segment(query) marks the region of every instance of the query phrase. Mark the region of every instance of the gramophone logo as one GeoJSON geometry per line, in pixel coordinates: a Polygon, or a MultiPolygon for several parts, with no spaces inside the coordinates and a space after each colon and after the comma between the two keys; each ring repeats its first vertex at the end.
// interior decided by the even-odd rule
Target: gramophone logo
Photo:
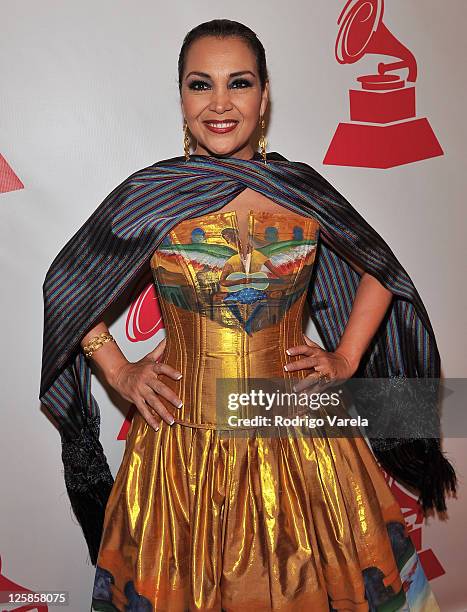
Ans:
{"type": "Polygon", "coordinates": [[[379,61],[376,74],[368,74],[357,77],[360,88],[349,89],[350,121],[339,123],[323,162],[324,164],[381,168],[388,168],[442,155],[443,151],[427,119],[416,117],[415,84],[417,77],[417,63],[414,55],[383,24],[384,0],[349,0],[342,11],[337,22],[340,27],[336,41],[335,52],[337,61],[341,64],[355,63],[368,54],[385,55],[397,60],[386,63],[379,61]],[[405,77],[395,73],[400,70],[405,77]]]}

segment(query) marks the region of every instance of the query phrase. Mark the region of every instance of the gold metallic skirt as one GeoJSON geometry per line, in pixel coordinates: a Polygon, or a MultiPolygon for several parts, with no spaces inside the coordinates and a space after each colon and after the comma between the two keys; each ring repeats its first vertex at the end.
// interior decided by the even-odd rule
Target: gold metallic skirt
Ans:
{"type": "Polygon", "coordinates": [[[238,612],[279,610],[283,612],[347,610],[352,612],[395,611],[439,612],[439,609],[407,531],[401,511],[364,438],[324,438],[295,435],[286,427],[281,437],[260,437],[255,429],[246,430],[241,438],[230,432],[162,422],[157,433],[136,412],[126,440],[124,455],[108,502],[93,591],[93,610],[192,612],[197,611],[238,612]]]}

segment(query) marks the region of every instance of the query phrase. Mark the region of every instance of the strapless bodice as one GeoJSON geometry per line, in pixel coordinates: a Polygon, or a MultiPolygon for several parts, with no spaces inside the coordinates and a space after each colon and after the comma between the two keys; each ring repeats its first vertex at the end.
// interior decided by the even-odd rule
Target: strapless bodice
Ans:
{"type": "MultiPolygon", "coordinates": [[[[217,389],[220,380],[236,380],[239,389],[245,389],[245,382],[252,378],[283,379],[292,376],[284,370],[284,365],[292,359],[284,352],[290,346],[303,344],[303,310],[314,262],[320,226],[315,219],[296,215],[284,208],[284,212],[248,211],[248,245],[241,245],[236,211],[215,212],[184,220],[174,226],[153,254],[151,265],[165,327],[167,342],[162,360],[184,374],[180,382],[163,375],[163,380],[184,402],[183,409],[177,409],[167,400],[161,399],[177,421],[191,426],[229,429],[219,412],[217,389]]],[[[305,376],[299,372],[293,374],[294,381],[305,376]]]]}

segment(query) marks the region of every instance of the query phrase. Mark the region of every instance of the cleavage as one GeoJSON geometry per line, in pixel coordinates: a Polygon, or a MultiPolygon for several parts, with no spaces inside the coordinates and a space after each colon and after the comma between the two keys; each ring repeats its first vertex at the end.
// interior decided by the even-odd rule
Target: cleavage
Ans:
{"type": "Polygon", "coordinates": [[[252,238],[248,231],[253,232],[253,220],[256,213],[260,214],[266,212],[270,213],[273,217],[278,214],[283,214],[287,211],[287,207],[279,205],[266,196],[247,187],[229,203],[225,206],[221,208],[218,212],[232,215],[238,234],[239,243],[238,247],[242,256],[246,255],[247,245],[251,242],[252,238]],[[232,202],[240,204],[240,208],[226,208],[228,205],[232,206],[232,202]],[[254,210],[251,207],[253,198],[256,205],[254,210]]]}
{"type": "Polygon", "coordinates": [[[238,232],[239,250],[243,257],[246,257],[247,251],[247,247],[251,241],[251,234],[253,230],[252,221],[252,217],[254,217],[254,210],[249,209],[247,212],[242,214],[242,222],[240,226],[239,216],[237,211],[235,210],[226,211],[226,214],[231,214],[234,220],[235,226],[238,232]]]}

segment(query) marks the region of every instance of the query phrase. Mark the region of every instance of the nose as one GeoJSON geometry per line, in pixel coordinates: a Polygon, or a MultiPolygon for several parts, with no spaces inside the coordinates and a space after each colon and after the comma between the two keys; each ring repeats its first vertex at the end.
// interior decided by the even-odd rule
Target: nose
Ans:
{"type": "Polygon", "coordinates": [[[230,98],[230,90],[225,87],[220,87],[215,89],[214,87],[210,103],[210,110],[220,114],[224,112],[232,109],[232,104],[230,98]]]}

